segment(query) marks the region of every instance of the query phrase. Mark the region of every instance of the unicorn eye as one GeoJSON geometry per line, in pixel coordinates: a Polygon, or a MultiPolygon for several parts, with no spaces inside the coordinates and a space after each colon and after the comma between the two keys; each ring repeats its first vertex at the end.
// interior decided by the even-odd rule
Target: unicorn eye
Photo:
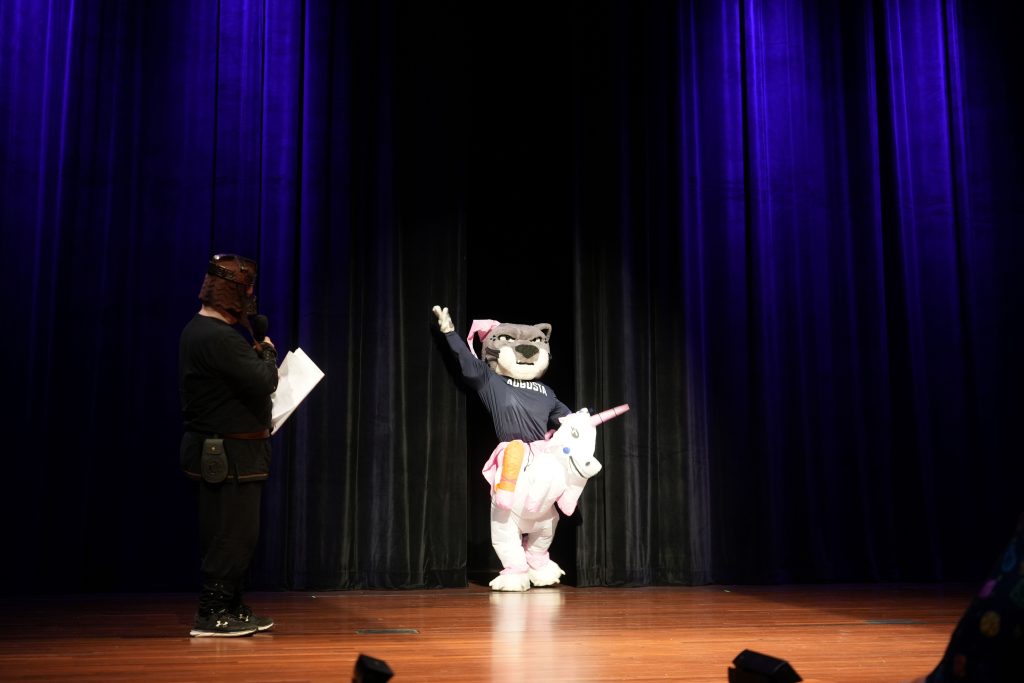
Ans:
{"type": "Polygon", "coordinates": [[[579,438],[579,433],[577,429],[575,428],[571,428],[571,432],[570,432],[574,439],[575,438],[579,438]]]}
{"type": "Polygon", "coordinates": [[[535,343],[539,343],[544,341],[543,337],[536,337],[530,340],[530,341],[535,343]]]}
{"type": "Polygon", "coordinates": [[[497,336],[498,340],[507,341],[512,341],[515,339],[511,336],[506,334],[502,334],[497,336]]]}

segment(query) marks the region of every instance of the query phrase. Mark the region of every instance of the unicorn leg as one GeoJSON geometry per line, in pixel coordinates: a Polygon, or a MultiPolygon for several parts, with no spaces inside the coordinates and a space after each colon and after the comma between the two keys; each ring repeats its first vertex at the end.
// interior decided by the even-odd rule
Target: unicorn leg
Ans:
{"type": "Polygon", "coordinates": [[[553,540],[554,531],[558,521],[558,516],[556,512],[552,518],[540,522],[527,536],[524,542],[524,549],[526,560],[529,566],[528,575],[530,582],[535,586],[547,586],[557,584],[565,573],[558,564],[550,559],[548,550],[553,540]]]}
{"type": "Polygon", "coordinates": [[[515,521],[515,517],[510,512],[491,505],[491,533],[492,545],[504,568],[500,575],[494,579],[489,584],[493,590],[522,592],[530,588],[529,568],[522,542],[522,533],[515,521]]]}

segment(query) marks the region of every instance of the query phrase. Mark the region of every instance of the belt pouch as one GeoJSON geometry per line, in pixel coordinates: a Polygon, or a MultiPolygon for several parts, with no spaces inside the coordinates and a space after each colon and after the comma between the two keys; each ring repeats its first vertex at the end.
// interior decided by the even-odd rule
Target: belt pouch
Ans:
{"type": "Polygon", "coordinates": [[[222,438],[209,438],[204,440],[201,461],[201,471],[203,480],[212,484],[220,483],[226,478],[228,471],[228,464],[222,438]]]}

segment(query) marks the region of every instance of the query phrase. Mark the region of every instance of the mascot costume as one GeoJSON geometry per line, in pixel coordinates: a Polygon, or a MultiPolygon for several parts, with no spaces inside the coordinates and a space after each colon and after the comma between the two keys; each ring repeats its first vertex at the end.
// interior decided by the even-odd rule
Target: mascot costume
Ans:
{"type": "Polygon", "coordinates": [[[482,470],[491,488],[492,502],[490,514],[492,544],[504,569],[490,584],[492,590],[523,592],[534,586],[556,585],[565,572],[547,555],[559,517],[555,505],[570,516],[588,479],[598,473],[602,466],[594,456],[597,425],[628,410],[627,404],[592,416],[585,409],[574,413],[556,398],[552,389],[538,380],[549,365],[551,324],[503,324],[493,320],[475,320],[465,342],[456,334],[447,308],[436,306],[432,309],[450,348],[458,360],[464,381],[476,392],[492,417],[499,443],[482,470]],[[482,340],[481,357],[475,355],[474,335],[482,340]]]}

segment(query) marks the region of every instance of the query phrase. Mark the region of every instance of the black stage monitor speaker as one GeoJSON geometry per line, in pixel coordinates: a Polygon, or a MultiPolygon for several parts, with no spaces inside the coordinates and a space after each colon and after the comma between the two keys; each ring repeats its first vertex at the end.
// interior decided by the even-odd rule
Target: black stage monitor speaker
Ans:
{"type": "Polygon", "coordinates": [[[393,672],[386,662],[360,653],[357,659],[353,674],[352,683],[383,683],[389,680],[393,676],[393,672]]]}
{"type": "Polygon", "coordinates": [[[803,680],[786,661],[750,650],[743,650],[733,660],[734,667],[728,669],[728,683],[795,683],[803,680]]]}

